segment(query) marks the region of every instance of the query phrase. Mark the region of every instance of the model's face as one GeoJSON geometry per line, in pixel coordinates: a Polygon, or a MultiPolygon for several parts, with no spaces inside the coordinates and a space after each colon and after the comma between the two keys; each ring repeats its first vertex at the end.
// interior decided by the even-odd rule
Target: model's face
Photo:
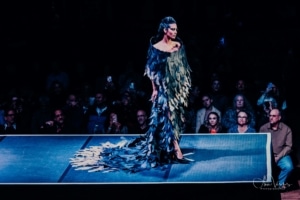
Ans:
{"type": "Polygon", "coordinates": [[[215,126],[217,123],[217,116],[214,114],[210,114],[208,117],[209,124],[212,126],[215,126]]]}
{"type": "Polygon", "coordinates": [[[243,112],[240,112],[237,117],[238,119],[237,118],[238,124],[242,126],[247,124],[248,120],[248,118],[247,113],[243,112]]]}
{"type": "Polygon", "coordinates": [[[165,29],[165,36],[166,34],[169,38],[174,39],[176,38],[178,29],[177,26],[177,24],[173,23],[175,24],[169,24],[169,28],[165,29]]]}

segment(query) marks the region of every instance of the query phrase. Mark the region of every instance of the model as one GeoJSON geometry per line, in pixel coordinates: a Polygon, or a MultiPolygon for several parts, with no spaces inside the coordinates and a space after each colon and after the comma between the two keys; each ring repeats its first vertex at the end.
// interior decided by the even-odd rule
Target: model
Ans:
{"type": "Polygon", "coordinates": [[[158,29],[158,34],[150,39],[150,44],[148,49],[147,60],[145,68],[145,75],[149,77],[153,89],[151,97],[152,105],[150,119],[150,128],[143,136],[133,141],[122,140],[119,144],[103,144],[95,149],[85,149],[77,153],[71,160],[71,164],[75,167],[82,167],[82,169],[87,169],[91,171],[128,170],[133,172],[175,162],[178,163],[186,163],[192,161],[184,156],[179,146],[180,135],[184,130],[185,121],[184,116],[185,107],[187,106],[189,91],[191,87],[191,78],[190,74],[191,70],[187,60],[184,46],[182,41],[177,36],[178,30],[176,20],[169,16],[162,19],[158,29]],[[96,159],[85,159],[85,155],[89,155],[89,151],[93,151],[93,155],[96,159]],[[118,151],[117,156],[111,151],[118,151]],[[114,159],[114,162],[109,162],[114,159]]]}

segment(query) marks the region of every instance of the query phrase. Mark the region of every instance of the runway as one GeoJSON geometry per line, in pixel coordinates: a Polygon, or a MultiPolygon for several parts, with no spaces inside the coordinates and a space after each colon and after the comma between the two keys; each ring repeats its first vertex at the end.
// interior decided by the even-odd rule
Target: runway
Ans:
{"type": "Polygon", "coordinates": [[[195,160],[188,164],[170,164],[163,167],[154,168],[136,173],[128,173],[121,171],[107,173],[97,172],[89,172],[86,170],[78,170],[70,165],[70,160],[78,150],[94,146],[107,142],[115,143],[121,140],[122,137],[129,140],[133,139],[139,136],[134,134],[126,135],[89,135],[85,134],[67,135],[13,135],[1,136],[0,147],[0,169],[1,173],[0,180],[1,185],[79,185],[117,185],[158,184],[203,184],[244,183],[251,184],[255,187],[259,187],[264,183],[272,182],[271,149],[270,133],[254,133],[252,134],[183,134],[180,143],[183,153],[189,153],[188,158],[195,160]]]}

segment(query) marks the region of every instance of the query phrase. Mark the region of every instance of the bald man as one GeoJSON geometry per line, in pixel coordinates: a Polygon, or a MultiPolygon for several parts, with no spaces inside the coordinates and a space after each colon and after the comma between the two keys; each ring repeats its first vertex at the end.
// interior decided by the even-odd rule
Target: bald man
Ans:
{"type": "Polygon", "coordinates": [[[292,150],[292,132],[289,126],[288,127],[285,123],[281,122],[281,113],[279,109],[272,109],[269,114],[269,122],[265,124],[260,127],[259,132],[265,132],[263,133],[269,132],[271,133],[271,137],[273,153],[275,162],[278,167],[280,168],[280,172],[278,178],[278,184],[281,189],[286,189],[286,181],[289,176],[293,170],[294,169],[292,160],[289,154],[292,150]]]}

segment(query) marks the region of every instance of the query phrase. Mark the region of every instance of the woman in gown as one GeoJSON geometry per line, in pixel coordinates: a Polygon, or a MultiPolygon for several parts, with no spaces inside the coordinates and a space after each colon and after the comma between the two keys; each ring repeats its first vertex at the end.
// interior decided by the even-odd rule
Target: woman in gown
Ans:
{"type": "Polygon", "coordinates": [[[180,135],[184,130],[185,121],[184,116],[185,107],[187,107],[188,97],[191,86],[190,66],[187,61],[185,50],[183,43],[177,36],[177,23],[173,17],[166,17],[162,19],[158,29],[158,34],[150,39],[150,44],[148,50],[147,60],[145,68],[145,75],[149,77],[153,89],[151,97],[152,105],[150,119],[150,128],[144,135],[132,141],[123,140],[117,144],[103,144],[95,149],[90,148],[81,150],[75,154],[75,158],[71,158],[71,164],[75,167],[92,171],[103,171],[126,170],[134,172],[170,163],[186,163],[192,161],[184,156],[179,146],[180,135]]]}

